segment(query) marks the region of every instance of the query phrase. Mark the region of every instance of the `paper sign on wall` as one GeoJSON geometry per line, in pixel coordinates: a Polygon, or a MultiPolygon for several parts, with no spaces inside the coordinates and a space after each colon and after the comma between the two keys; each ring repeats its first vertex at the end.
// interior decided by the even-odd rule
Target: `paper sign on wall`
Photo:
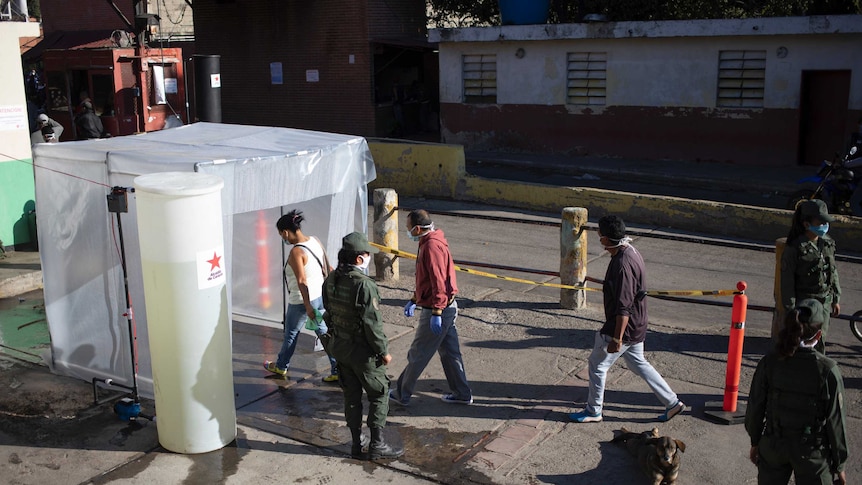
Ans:
{"type": "Polygon", "coordinates": [[[154,96],[156,104],[166,104],[167,102],[165,94],[164,71],[162,66],[155,65],[151,67],[153,79],[154,96]]]}
{"type": "Polygon", "coordinates": [[[283,77],[282,62],[271,62],[270,65],[271,80],[271,84],[276,85],[283,85],[283,77]]]}
{"type": "Polygon", "coordinates": [[[201,289],[211,288],[225,283],[225,266],[223,245],[210,250],[200,251],[196,255],[198,288],[201,289]]]}
{"type": "Polygon", "coordinates": [[[319,82],[319,71],[317,70],[306,70],[306,81],[309,82],[319,82]]]}
{"type": "Polygon", "coordinates": [[[25,105],[0,105],[0,131],[28,129],[28,119],[26,107],[25,105]]]}
{"type": "Polygon", "coordinates": [[[220,79],[220,74],[212,74],[210,75],[211,81],[211,87],[214,88],[220,88],[221,84],[220,79]]]}
{"type": "Polygon", "coordinates": [[[178,90],[177,78],[165,78],[164,80],[165,92],[168,94],[177,94],[178,90]]]}

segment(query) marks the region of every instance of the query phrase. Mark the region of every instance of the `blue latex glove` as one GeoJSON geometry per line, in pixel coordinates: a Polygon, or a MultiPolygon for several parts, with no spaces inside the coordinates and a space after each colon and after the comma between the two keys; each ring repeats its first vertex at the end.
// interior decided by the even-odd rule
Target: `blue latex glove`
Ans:
{"type": "Polygon", "coordinates": [[[439,315],[432,315],[430,321],[430,327],[433,334],[438,335],[442,334],[442,317],[439,315]]]}
{"type": "Polygon", "coordinates": [[[411,317],[414,315],[415,307],[416,309],[416,305],[413,301],[408,301],[408,302],[404,307],[404,308],[403,312],[406,317],[411,317]]]}

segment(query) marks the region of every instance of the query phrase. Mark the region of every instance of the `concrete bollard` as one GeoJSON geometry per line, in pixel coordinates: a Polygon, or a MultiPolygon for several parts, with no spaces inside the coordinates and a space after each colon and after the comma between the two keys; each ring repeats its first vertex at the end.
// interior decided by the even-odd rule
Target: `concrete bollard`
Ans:
{"type": "Polygon", "coordinates": [[[783,324],[784,316],[784,309],[782,304],[781,285],[781,262],[783,251],[786,245],[786,238],[782,237],[775,241],[775,268],[774,291],[775,309],[773,313],[773,318],[771,330],[771,338],[773,342],[777,342],[779,332],[783,324]]]}
{"type": "MultiPolygon", "coordinates": [[[[560,271],[561,285],[584,286],[587,272],[587,233],[586,226],[588,219],[588,212],[586,208],[568,207],[562,210],[560,271]]],[[[586,308],[585,290],[579,290],[561,289],[560,302],[562,308],[571,309],[586,308]]]]}
{"type": "MultiPolygon", "coordinates": [[[[398,249],[398,198],[397,193],[394,189],[383,188],[374,190],[373,195],[374,202],[373,207],[374,213],[372,242],[394,249],[398,249]]],[[[375,268],[377,280],[399,280],[399,263],[397,257],[391,254],[382,251],[374,255],[375,268]]]]}

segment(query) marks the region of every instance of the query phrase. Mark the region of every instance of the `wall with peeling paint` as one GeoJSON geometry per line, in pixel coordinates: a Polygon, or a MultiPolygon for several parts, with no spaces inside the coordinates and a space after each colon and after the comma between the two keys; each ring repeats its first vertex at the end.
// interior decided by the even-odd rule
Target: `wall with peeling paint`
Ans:
{"type": "MultiPolygon", "coordinates": [[[[369,189],[392,188],[402,197],[419,197],[477,202],[513,208],[559,213],[565,207],[587,207],[591,219],[610,214],[626,214],[626,220],[635,220],[642,224],[654,225],[701,233],[744,238],[758,237],[762,241],[770,243],[786,234],[790,211],[708,201],[580,187],[564,187],[484,178],[466,173],[463,146],[420,143],[390,142],[369,139],[368,144],[374,160],[377,178],[369,184],[369,189]],[[752,234],[752,227],[757,228],[756,234],[752,234]]],[[[839,247],[853,247],[853,242],[862,239],[862,219],[838,215],[830,226],[830,235],[838,241],[839,247]]]]}
{"type": "Polygon", "coordinates": [[[799,111],[803,70],[844,70],[852,72],[844,136],[850,136],[862,111],[862,15],[731,20],[713,20],[517,26],[432,30],[429,40],[439,42],[442,140],[480,150],[507,150],[715,161],[783,166],[797,164],[800,132],[799,111]],[[722,108],[716,106],[720,50],[766,50],[765,89],[762,108],[722,108]],[[604,106],[578,106],[566,104],[568,52],[607,52],[607,92],[604,106]],[[462,56],[470,54],[496,54],[497,104],[465,104],[463,93],[462,56]]]}

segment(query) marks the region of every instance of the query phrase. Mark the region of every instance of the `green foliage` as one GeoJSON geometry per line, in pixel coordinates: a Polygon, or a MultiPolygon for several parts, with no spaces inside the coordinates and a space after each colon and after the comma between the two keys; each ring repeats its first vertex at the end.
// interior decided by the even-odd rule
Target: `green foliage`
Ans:
{"type": "Polygon", "coordinates": [[[27,0],[28,13],[30,17],[41,19],[40,0],[27,0]]]}
{"type": "Polygon", "coordinates": [[[427,0],[428,26],[437,28],[456,27],[485,26],[499,24],[498,0],[427,0]]]}
{"type": "MultiPolygon", "coordinates": [[[[604,14],[611,21],[687,20],[694,19],[770,17],[824,15],[862,14],[862,0],[575,0],[551,0],[550,23],[566,23],[579,22],[586,14],[604,14]]],[[[427,0],[430,27],[461,27],[499,24],[498,0],[427,0]]]]}

